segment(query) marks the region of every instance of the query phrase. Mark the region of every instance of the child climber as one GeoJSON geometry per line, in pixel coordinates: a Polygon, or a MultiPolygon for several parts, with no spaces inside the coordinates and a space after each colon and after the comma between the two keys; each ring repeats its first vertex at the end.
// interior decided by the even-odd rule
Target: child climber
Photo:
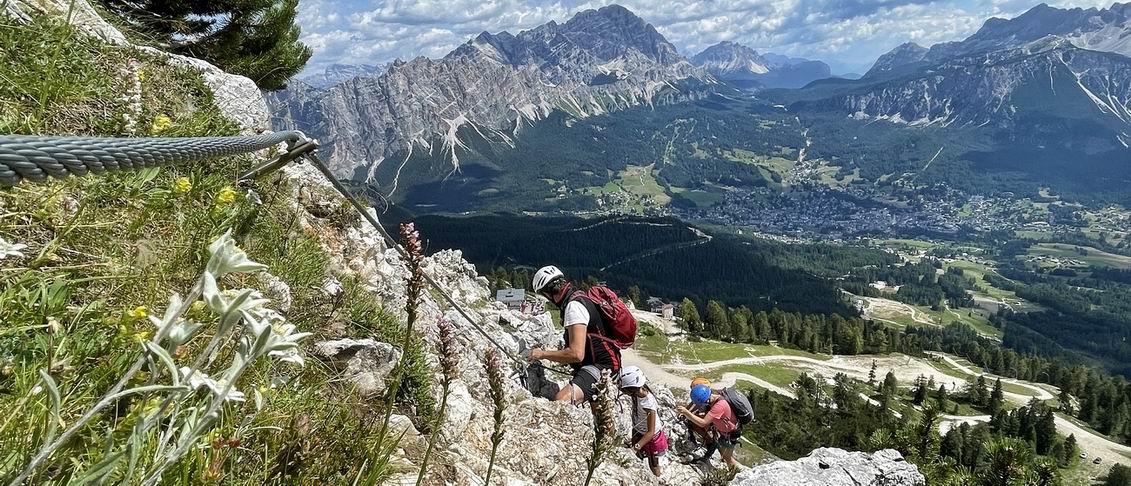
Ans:
{"type": "Polygon", "coordinates": [[[618,383],[621,392],[632,397],[633,401],[632,415],[633,435],[631,442],[627,444],[640,459],[647,458],[649,466],[654,475],[658,477],[662,474],[659,462],[659,457],[664,455],[668,447],[667,440],[658,411],[658,402],[646,383],[646,377],[638,367],[628,366],[623,368],[619,376],[618,383]]]}

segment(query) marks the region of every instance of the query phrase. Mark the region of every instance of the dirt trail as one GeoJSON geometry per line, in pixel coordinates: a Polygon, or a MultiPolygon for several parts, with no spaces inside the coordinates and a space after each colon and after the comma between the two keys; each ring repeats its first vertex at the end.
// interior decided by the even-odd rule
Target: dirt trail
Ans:
{"type": "Polygon", "coordinates": [[[979,373],[959,363],[950,356],[942,353],[930,352],[926,352],[928,354],[939,357],[945,361],[948,365],[965,374],[973,376],[984,375],[989,380],[1000,378],[1003,383],[1008,383],[1034,391],[1035,393],[1031,395],[1026,395],[1003,391],[1007,398],[1011,398],[1016,403],[1022,405],[1027,404],[1030,399],[1035,397],[1043,401],[1055,398],[1050,392],[1041,387],[1025,383],[1019,380],[1002,377],[987,373],[979,373]]]}
{"type": "MultiPolygon", "coordinates": [[[[878,379],[891,370],[905,386],[921,376],[933,377],[938,384],[945,384],[951,391],[961,389],[966,381],[943,373],[925,360],[898,354],[882,356],[834,356],[827,360],[820,360],[802,356],[780,355],[737,358],[706,363],[659,365],[630,349],[623,352],[624,364],[639,366],[651,381],[685,394],[693,374],[727,366],[778,362],[829,378],[838,373],[844,373],[852,378],[866,382],[873,360],[876,364],[878,379]]],[[[1093,476],[1106,472],[1112,462],[1131,465],[1131,447],[1113,442],[1104,437],[1082,427],[1058,414],[1055,420],[1059,433],[1065,435],[1074,434],[1081,451],[1088,453],[1090,459],[1081,465],[1093,476]],[[1091,458],[1099,456],[1105,461],[1100,465],[1092,465],[1091,458]]],[[[745,381],[782,395],[792,397],[793,391],[745,373],[727,371],[717,383],[723,386],[731,386],[737,381],[745,381]]],[[[1025,405],[1034,397],[1043,400],[1053,399],[1054,395],[1042,387],[1019,380],[1003,378],[1003,383],[1010,383],[1032,391],[1033,395],[1005,392],[1005,397],[1017,405],[1025,405]]],[[[989,415],[960,416],[940,415],[940,430],[944,432],[959,423],[980,423],[990,421],[989,415]]],[[[945,354],[937,353],[949,366],[962,373],[973,376],[980,374],[945,354]]]]}
{"type": "MultiPolygon", "coordinates": [[[[650,382],[657,383],[678,390],[687,390],[693,376],[679,376],[641,356],[632,349],[622,351],[622,360],[625,365],[638,366],[645,374],[650,382]]],[[[794,396],[792,391],[768,382],[760,378],[745,373],[729,372],[723,374],[720,380],[714,381],[713,386],[720,387],[732,386],[738,381],[746,381],[788,397],[794,396]]]]}

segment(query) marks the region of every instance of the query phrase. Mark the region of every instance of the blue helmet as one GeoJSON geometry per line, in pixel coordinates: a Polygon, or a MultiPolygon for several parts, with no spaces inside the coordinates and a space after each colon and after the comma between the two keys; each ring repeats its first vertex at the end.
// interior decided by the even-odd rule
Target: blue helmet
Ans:
{"type": "Polygon", "coordinates": [[[690,394],[692,402],[696,404],[705,404],[708,400],[711,394],[711,390],[708,385],[702,384],[694,386],[691,390],[690,394]]]}

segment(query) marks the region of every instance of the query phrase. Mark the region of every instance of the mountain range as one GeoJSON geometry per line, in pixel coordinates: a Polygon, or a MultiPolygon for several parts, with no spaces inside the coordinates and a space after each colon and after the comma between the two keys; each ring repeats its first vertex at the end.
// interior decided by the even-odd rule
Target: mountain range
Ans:
{"type": "Polygon", "coordinates": [[[1013,19],[990,19],[970,38],[924,47],[908,42],[881,56],[861,79],[835,78],[824,63],[757,52],[736,42],[720,42],[687,60],[649,23],[619,5],[584,11],[563,23],[551,22],[521,33],[482,33],[441,58],[393,62],[387,69],[336,67],[272,95],[274,118],[281,126],[300,129],[319,139],[338,175],[364,182],[395,202],[411,202],[421,208],[469,210],[489,201],[506,201],[502,207],[566,210],[597,207],[625,174],[648,176],[639,178],[641,205],[712,205],[737,188],[800,186],[799,176],[838,186],[840,179],[892,189],[891,180],[908,171],[934,170],[935,178],[967,191],[1034,191],[1039,187],[1055,187],[1082,195],[1121,193],[1131,180],[1131,6],[1117,4],[1108,9],[1058,9],[1042,4],[1013,19]]]}
{"type": "MultiPolygon", "coordinates": [[[[511,144],[524,127],[547,117],[555,109],[580,117],[601,114],[627,107],[696,97],[696,88],[713,83],[709,75],[686,60],[655,28],[621,6],[614,5],[578,13],[566,23],[551,22],[521,33],[482,33],[438,60],[420,57],[407,62],[397,60],[382,74],[356,76],[323,90],[300,81],[271,96],[275,119],[280,125],[296,127],[320,138],[328,150],[331,165],[340,176],[373,180],[373,173],[384,164],[404,164],[415,151],[447,153],[451,174],[460,171],[459,151],[467,147],[456,134],[465,126],[500,143],[511,144]]],[[[399,177],[399,169],[392,183],[394,191],[399,177]]]]}
{"type": "Polygon", "coordinates": [[[1131,127],[1131,59],[1125,56],[1131,53],[1131,4],[1114,6],[1109,9],[1058,9],[1042,4],[1013,19],[990,19],[971,37],[926,48],[908,42],[883,55],[862,79],[852,82],[831,83],[783,96],[784,100],[803,100],[800,107],[840,110],[860,120],[883,120],[914,125],[990,126],[1009,131],[1020,126],[1028,128],[1010,134],[1042,146],[1055,145],[1092,154],[1129,146],[1131,127]],[[1039,144],[1032,136],[1049,137],[1039,144]]]}
{"type": "Polygon", "coordinates": [[[832,77],[831,68],[824,62],[778,55],[770,53],[763,55],[744,45],[728,41],[723,41],[707,48],[689,59],[690,61],[720,79],[743,88],[800,88],[813,81],[832,77]]]}

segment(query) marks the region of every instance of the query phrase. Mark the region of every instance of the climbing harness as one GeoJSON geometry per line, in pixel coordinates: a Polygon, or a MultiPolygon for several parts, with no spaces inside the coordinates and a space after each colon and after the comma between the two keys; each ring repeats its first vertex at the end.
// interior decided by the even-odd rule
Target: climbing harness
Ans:
{"type": "MultiPolygon", "coordinates": [[[[0,188],[11,188],[23,181],[44,182],[50,178],[62,179],[72,175],[78,176],[165,166],[250,153],[270,148],[284,142],[288,145],[286,152],[240,176],[238,181],[242,184],[269,174],[296,160],[305,159],[321,172],[339,194],[346,199],[381,236],[388,246],[395,249],[403,257],[407,257],[407,251],[393,239],[372,213],[353,197],[315,153],[318,143],[298,131],[284,131],[252,136],[132,138],[84,137],[50,137],[19,135],[0,135],[0,188]]],[[[525,371],[528,363],[513,354],[500,344],[460,305],[453,299],[448,291],[431,276],[425,273],[425,280],[439,295],[495,347],[525,371]]],[[[564,370],[541,366],[553,372],[568,375],[564,370]]]]}

